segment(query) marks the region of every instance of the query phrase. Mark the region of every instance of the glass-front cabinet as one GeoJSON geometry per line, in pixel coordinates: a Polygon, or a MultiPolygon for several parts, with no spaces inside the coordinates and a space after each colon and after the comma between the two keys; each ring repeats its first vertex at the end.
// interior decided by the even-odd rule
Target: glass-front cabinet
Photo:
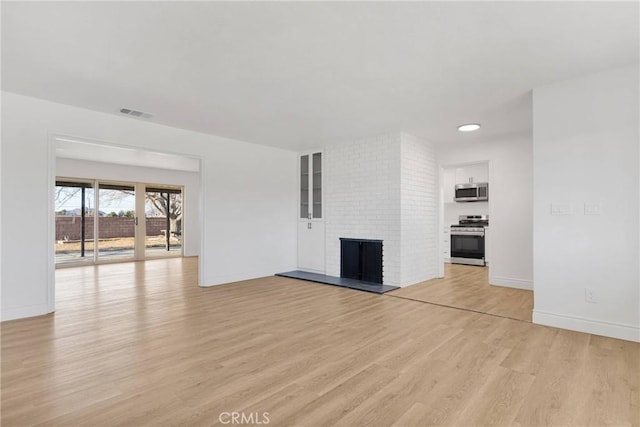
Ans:
{"type": "Polygon", "coordinates": [[[298,213],[299,217],[298,228],[298,269],[318,273],[325,273],[325,227],[323,217],[322,152],[311,152],[300,154],[300,169],[299,206],[298,213]]]}
{"type": "Polygon", "coordinates": [[[322,205],[322,152],[306,154],[300,156],[300,207],[299,218],[305,220],[318,219],[322,219],[323,212],[322,205]]]}

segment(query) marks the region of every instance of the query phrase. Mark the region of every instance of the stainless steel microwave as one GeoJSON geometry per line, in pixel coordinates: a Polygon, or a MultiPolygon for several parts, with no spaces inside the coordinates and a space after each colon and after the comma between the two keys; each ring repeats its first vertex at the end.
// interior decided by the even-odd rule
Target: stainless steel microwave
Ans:
{"type": "Polygon", "coordinates": [[[457,202],[467,202],[488,201],[488,183],[469,183],[467,184],[459,184],[455,185],[455,195],[454,200],[457,202]]]}

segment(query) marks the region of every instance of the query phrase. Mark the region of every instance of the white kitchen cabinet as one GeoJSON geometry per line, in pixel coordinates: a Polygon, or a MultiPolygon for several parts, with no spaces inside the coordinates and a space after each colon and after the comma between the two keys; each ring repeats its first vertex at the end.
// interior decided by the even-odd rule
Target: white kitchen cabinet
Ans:
{"type": "Polygon", "coordinates": [[[298,225],[298,269],[313,272],[325,274],[325,224],[321,221],[300,221],[298,225]]]}
{"type": "Polygon", "coordinates": [[[443,168],[443,203],[453,203],[455,196],[456,172],[456,168],[443,168]]]}
{"type": "Polygon", "coordinates": [[[317,152],[300,154],[299,173],[299,200],[298,217],[299,221],[298,228],[298,268],[301,270],[325,273],[325,226],[323,220],[323,209],[322,152],[317,152]]]}
{"type": "Polygon", "coordinates": [[[450,229],[449,227],[445,227],[443,231],[443,250],[444,262],[450,262],[451,254],[450,233],[450,229]]]}
{"type": "Polygon", "coordinates": [[[488,182],[488,163],[484,162],[482,163],[470,164],[456,167],[455,172],[455,184],[478,183],[483,183],[488,182]]]}
{"type": "Polygon", "coordinates": [[[485,233],[485,264],[489,266],[491,255],[491,235],[489,227],[484,227],[485,233]]]}

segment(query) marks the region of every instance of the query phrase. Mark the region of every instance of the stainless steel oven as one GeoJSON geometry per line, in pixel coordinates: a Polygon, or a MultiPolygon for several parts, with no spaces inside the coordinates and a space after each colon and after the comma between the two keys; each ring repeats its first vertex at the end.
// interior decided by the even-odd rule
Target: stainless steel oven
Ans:
{"type": "Polygon", "coordinates": [[[451,263],[485,266],[485,235],[484,226],[488,225],[488,216],[460,216],[458,225],[451,225],[451,263]]]}

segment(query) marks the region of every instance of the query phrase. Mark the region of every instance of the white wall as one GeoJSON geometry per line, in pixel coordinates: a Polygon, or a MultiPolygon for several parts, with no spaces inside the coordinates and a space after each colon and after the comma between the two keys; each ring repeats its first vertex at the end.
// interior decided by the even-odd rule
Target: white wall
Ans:
{"type": "MultiPolygon", "coordinates": [[[[460,215],[489,215],[489,202],[446,202],[444,205],[444,225],[447,226],[458,224],[460,215]]],[[[489,182],[489,191],[490,199],[492,196],[492,186],[489,182]]]]}
{"type": "MultiPolygon", "coordinates": [[[[3,175],[3,168],[2,153],[3,139],[0,135],[0,290],[1,290],[3,285],[2,276],[3,278],[2,263],[3,265],[2,248],[2,242],[4,242],[3,227],[3,223],[2,219],[3,215],[2,204],[2,194],[4,194],[3,175]]],[[[0,129],[2,129],[2,103],[0,99],[0,129]]],[[[2,296],[2,292],[0,291],[0,310],[3,305],[2,296]]],[[[2,317],[2,313],[0,312],[0,321],[2,317]]],[[[1,78],[1,70],[0,72],[0,80],[1,78]]],[[[0,13],[1,16],[1,10],[0,13]]]]}
{"type": "Polygon", "coordinates": [[[438,277],[438,241],[439,237],[438,226],[438,169],[434,146],[429,142],[406,133],[401,133],[401,283],[405,286],[433,278],[438,277]]]}
{"type": "MultiPolygon", "coordinates": [[[[482,202],[460,203],[452,202],[454,203],[446,203],[444,207],[444,225],[447,226],[458,224],[460,215],[489,215],[489,202],[482,202]]],[[[491,184],[489,184],[490,198],[491,196],[491,184]]]]}
{"type": "Polygon", "coordinates": [[[640,341],[640,335],[638,221],[639,216],[638,103],[638,66],[607,71],[535,89],[534,94],[534,231],[535,300],[534,322],[631,340],[640,341]],[[584,203],[593,203],[601,205],[601,215],[585,215],[584,203]],[[563,204],[572,211],[566,215],[551,215],[551,204],[561,209],[563,204]],[[593,289],[596,303],[585,302],[585,288],[593,289]]]}
{"type": "Polygon", "coordinates": [[[54,135],[63,135],[112,143],[144,149],[195,156],[202,158],[202,209],[203,219],[200,283],[205,286],[263,276],[295,268],[296,252],[297,153],[154,124],[139,120],[91,111],[4,92],[2,108],[2,231],[2,320],[42,314],[53,310],[53,298],[49,291],[53,278],[53,240],[52,197],[55,168],[50,137],[54,135]],[[32,224],[29,228],[19,226],[26,223],[32,224]]]}
{"type": "Polygon", "coordinates": [[[94,179],[183,186],[183,196],[184,200],[183,213],[183,256],[198,256],[200,252],[200,177],[199,173],[134,166],[61,158],[56,158],[55,175],[60,177],[94,179]]]}
{"type": "MultiPolygon", "coordinates": [[[[518,135],[511,135],[488,142],[475,142],[447,147],[437,147],[438,163],[442,166],[489,161],[489,220],[491,232],[491,264],[489,268],[489,280],[491,284],[533,290],[532,178],[532,136],[526,133],[518,135]]],[[[476,205],[472,203],[458,203],[455,209],[465,209],[467,205],[476,205]]],[[[469,206],[469,214],[473,214],[472,210],[477,208],[469,206]]]]}
{"type": "Polygon", "coordinates": [[[401,286],[400,208],[400,149],[401,137],[400,133],[393,133],[324,147],[324,183],[326,242],[326,266],[328,275],[340,276],[340,237],[383,240],[383,279],[385,284],[401,286]]]}

